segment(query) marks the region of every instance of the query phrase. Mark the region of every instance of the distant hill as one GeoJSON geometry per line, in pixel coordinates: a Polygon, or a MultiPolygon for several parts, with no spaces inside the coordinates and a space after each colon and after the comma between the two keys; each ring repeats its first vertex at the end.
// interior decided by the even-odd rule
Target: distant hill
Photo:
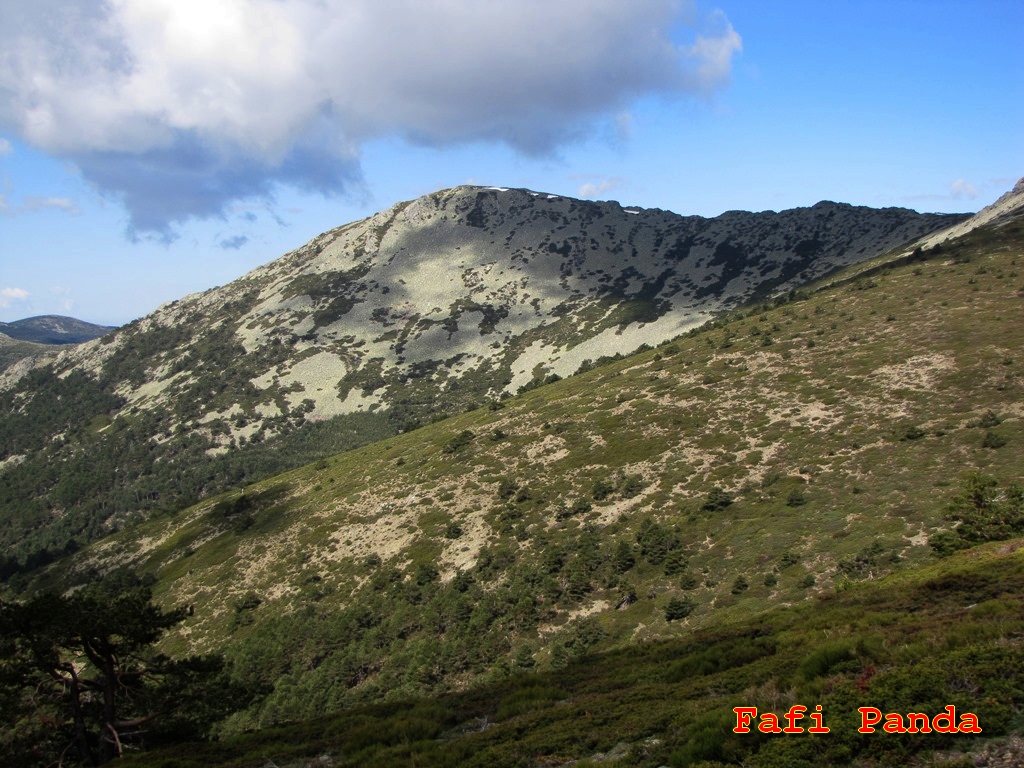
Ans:
{"type": "Polygon", "coordinates": [[[98,338],[115,329],[115,326],[102,326],[65,316],[45,315],[18,320],[10,323],[0,322],[0,332],[14,340],[51,345],[60,345],[77,344],[98,338]]]}

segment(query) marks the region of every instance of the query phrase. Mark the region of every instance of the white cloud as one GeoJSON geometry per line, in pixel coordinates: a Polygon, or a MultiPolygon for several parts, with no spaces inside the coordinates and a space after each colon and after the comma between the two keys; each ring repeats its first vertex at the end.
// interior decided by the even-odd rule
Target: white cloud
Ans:
{"type": "Polygon", "coordinates": [[[721,13],[700,20],[688,0],[431,0],[78,0],[40,0],[15,6],[0,29],[0,126],[51,153],[74,160],[89,180],[126,202],[136,229],[166,230],[168,222],[223,213],[230,200],[269,193],[277,182],[332,194],[360,183],[359,154],[364,141],[390,135],[435,146],[477,141],[503,142],[526,154],[542,154],[586,134],[596,122],[622,114],[632,101],[647,94],[704,94],[726,83],[741,39],[721,13]],[[680,44],[669,35],[681,23],[689,26],[691,40],[680,44]]]}
{"type": "Polygon", "coordinates": [[[693,44],[684,48],[684,55],[692,64],[690,85],[696,90],[707,92],[729,79],[733,55],[742,50],[742,40],[722,13],[717,11],[712,17],[716,30],[713,34],[700,34],[693,44]]]}
{"type": "Polygon", "coordinates": [[[954,199],[960,199],[965,197],[969,199],[975,199],[978,195],[978,190],[975,185],[963,179],[957,179],[950,184],[950,189],[954,199]]]}
{"type": "Polygon", "coordinates": [[[6,139],[0,136],[0,156],[8,155],[13,153],[13,145],[6,139]]]}
{"type": "Polygon", "coordinates": [[[23,199],[19,204],[12,206],[4,196],[0,195],[0,214],[12,216],[44,210],[58,210],[70,214],[77,214],[81,212],[74,200],[66,197],[46,197],[30,196],[23,199]]]}
{"type": "Polygon", "coordinates": [[[612,177],[610,178],[603,178],[592,181],[587,181],[581,184],[577,193],[580,198],[596,198],[613,189],[620,187],[624,181],[618,177],[612,177]]]}
{"type": "Polygon", "coordinates": [[[0,308],[7,308],[14,302],[26,300],[30,295],[28,291],[20,288],[8,287],[0,288],[0,308]]]}

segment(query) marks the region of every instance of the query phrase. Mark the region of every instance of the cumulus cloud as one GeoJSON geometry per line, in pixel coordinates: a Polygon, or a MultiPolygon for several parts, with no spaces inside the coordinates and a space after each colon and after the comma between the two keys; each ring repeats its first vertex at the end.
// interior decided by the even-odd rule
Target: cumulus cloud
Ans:
{"type": "Polygon", "coordinates": [[[30,296],[29,292],[23,289],[14,287],[5,287],[0,289],[0,308],[8,308],[12,303],[26,300],[30,296]]]}
{"type": "Polygon", "coordinates": [[[6,139],[0,136],[0,156],[8,155],[13,153],[13,147],[11,143],[6,139]]]}
{"type": "Polygon", "coordinates": [[[430,0],[38,0],[8,9],[0,33],[0,126],[49,153],[73,160],[92,183],[125,201],[134,229],[168,233],[171,222],[223,214],[230,200],[270,194],[278,183],[332,195],[360,185],[359,154],[363,143],[386,135],[435,146],[474,141],[502,142],[526,154],[543,154],[587,134],[599,120],[612,120],[642,95],[704,94],[726,83],[741,39],[721,13],[702,17],[687,0],[430,0]],[[683,25],[689,37],[677,39],[683,25]]]}

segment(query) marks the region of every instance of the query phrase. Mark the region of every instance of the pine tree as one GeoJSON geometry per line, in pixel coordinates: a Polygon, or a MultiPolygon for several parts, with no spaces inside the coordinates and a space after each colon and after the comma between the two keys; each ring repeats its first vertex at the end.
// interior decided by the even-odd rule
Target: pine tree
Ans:
{"type": "Polygon", "coordinates": [[[151,591],[141,586],[119,594],[101,584],[70,596],[43,593],[23,603],[0,603],[0,699],[5,702],[3,729],[24,736],[14,748],[37,757],[76,753],[82,765],[100,765],[116,757],[144,730],[152,731],[158,718],[181,736],[199,737],[228,712],[249,702],[245,695],[227,682],[221,657],[193,657],[176,661],[151,649],[164,632],[187,618],[187,609],[165,611],[151,603],[151,591]]]}

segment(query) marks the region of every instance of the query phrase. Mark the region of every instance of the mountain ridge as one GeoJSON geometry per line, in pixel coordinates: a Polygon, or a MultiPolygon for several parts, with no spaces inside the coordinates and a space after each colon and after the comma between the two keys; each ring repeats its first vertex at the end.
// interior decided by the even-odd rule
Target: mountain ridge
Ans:
{"type": "Polygon", "coordinates": [[[0,390],[10,426],[0,423],[0,455],[9,489],[1,500],[16,523],[0,536],[4,547],[16,546],[21,562],[91,539],[159,510],[174,509],[229,487],[495,400],[619,355],[675,337],[737,303],[785,292],[849,263],[861,261],[966,218],[826,203],[776,214],[735,212],[711,219],[505,188],[459,187],[399,203],[373,216],[334,229],[227,285],[178,300],[97,340],[66,350],[49,366],[20,365],[0,375],[0,390]],[[31,478],[41,472],[50,477],[42,492],[31,478]],[[18,424],[36,423],[30,434],[18,424]]]}
{"type": "MultiPolygon", "coordinates": [[[[369,218],[325,232],[301,248],[251,272],[230,285],[164,305],[144,322],[167,325],[190,321],[190,313],[239,299],[240,289],[256,283],[265,284],[234,331],[246,354],[260,353],[277,338],[288,339],[300,356],[317,354],[306,366],[352,384],[335,395],[314,395],[313,418],[325,418],[381,405],[380,380],[350,374],[373,360],[381,360],[377,374],[389,379],[392,389],[424,366],[434,369],[451,361],[454,374],[475,370],[496,356],[487,350],[545,325],[588,325],[598,333],[569,333],[572,354],[545,340],[501,361],[508,382],[491,394],[511,393],[532,379],[536,364],[561,377],[574,372],[585,358],[632,351],[642,343],[656,343],[684,331],[749,295],[756,275],[758,285],[784,290],[821,273],[810,261],[826,244],[816,240],[817,229],[795,243],[788,232],[737,270],[736,259],[749,243],[733,244],[731,239],[763,238],[765,219],[782,221],[775,229],[810,227],[832,229],[836,213],[885,218],[910,213],[904,209],[873,209],[831,203],[776,213],[731,212],[708,219],[578,200],[524,190],[460,186],[396,205],[369,218]],[[564,206],[584,217],[586,225],[617,216],[621,243],[611,237],[604,262],[594,265],[590,252],[601,246],[578,227],[558,240],[552,232],[569,228],[564,206]],[[591,317],[589,323],[572,310],[586,297],[634,300],[637,318],[591,317]],[[638,252],[638,238],[668,254],[657,261],[638,252]],[[684,229],[669,246],[659,230],[671,225],[684,229]],[[787,244],[794,252],[789,264],[771,263],[787,244]],[[673,285],[665,270],[686,271],[673,285]],[[523,284],[543,279],[535,295],[523,284]],[[690,263],[675,266],[668,261],[691,256],[690,263]],[[498,194],[519,198],[512,203],[497,200],[498,194]],[[506,242],[499,246],[494,230],[500,230],[506,242]],[[536,208],[523,216],[524,202],[536,208]],[[354,384],[369,393],[353,393],[354,384]],[[741,221],[747,232],[735,231],[741,221]]],[[[949,219],[916,214],[929,224],[912,227],[890,220],[880,241],[842,232],[842,254],[831,241],[827,269],[875,255],[949,219]]],[[[306,386],[301,375],[281,378],[271,361],[252,380],[260,388],[306,386]]],[[[94,347],[69,355],[97,371],[105,357],[94,347]]],[[[293,409],[306,397],[284,395],[293,409]]]]}

